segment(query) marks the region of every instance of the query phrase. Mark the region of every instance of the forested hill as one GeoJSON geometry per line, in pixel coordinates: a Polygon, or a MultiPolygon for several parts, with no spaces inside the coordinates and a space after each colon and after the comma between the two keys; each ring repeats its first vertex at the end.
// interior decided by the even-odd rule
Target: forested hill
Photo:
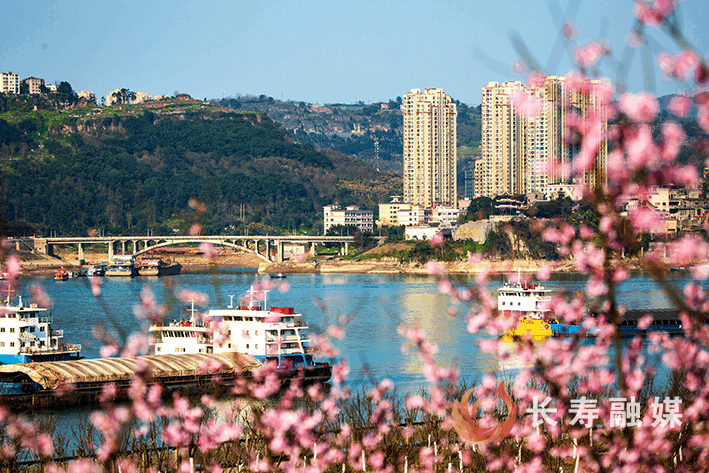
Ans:
{"type": "Polygon", "coordinates": [[[311,145],[295,144],[286,130],[261,114],[236,111],[189,99],[107,107],[89,106],[59,111],[49,108],[35,108],[30,97],[8,97],[0,95],[0,163],[2,167],[1,214],[10,234],[36,234],[85,235],[93,229],[110,234],[161,234],[184,233],[196,222],[203,224],[203,233],[243,234],[248,227],[250,232],[322,231],[322,206],[330,203],[353,204],[372,209],[392,193],[400,193],[400,179],[385,173],[379,173],[370,165],[335,152],[320,152],[311,145]]]}

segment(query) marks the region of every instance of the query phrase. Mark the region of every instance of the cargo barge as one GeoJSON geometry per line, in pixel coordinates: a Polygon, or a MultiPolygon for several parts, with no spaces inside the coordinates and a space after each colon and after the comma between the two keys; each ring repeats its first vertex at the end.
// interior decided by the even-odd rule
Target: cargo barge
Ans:
{"type": "Polygon", "coordinates": [[[0,402],[15,408],[32,408],[75,405],[88,405],[98,403],[106,385],[116,386],[117,400],[126,399],[132,380],[139,371],[148,373],[148,383],[162,386],[164,395],[177,391],[187,394],[219,394],[234,386],[238,379],[249,378],[255,370],[262,366],[261,362],[250,356],[238,353],[223,353],[219,354],[178,354],[121,358],[106,358],[69,361],[25,363],[0,366],[0,402]]]}

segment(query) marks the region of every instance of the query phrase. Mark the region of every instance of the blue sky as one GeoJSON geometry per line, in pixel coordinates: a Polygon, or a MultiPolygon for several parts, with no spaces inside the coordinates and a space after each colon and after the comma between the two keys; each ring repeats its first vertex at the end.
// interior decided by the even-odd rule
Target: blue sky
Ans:
{"type": "MultiPolygon", "coordinates": [[[[563,74],[571,68],[567,52],[558,48],[558,31],[566,12],[574,12],[578,45],[605,37],[619,58],[633,23],[632,0],[539,1],[535,0],[442,0],[438,1],[336,0],[167,1],[3,0],[0,4],[0,70],[44,78],[48,83],[65,80],[76,90],[91,90],[99,98],[118,88],[161,94],[187,93],[198,99],[244,94],[264,94],[280,99],[324,103],[363,101],[367,103],[392,99],[414,88],[440,87],[457,100],[471,104],[480,104],[480,88],[490,81],[517,80],[509,65],[518,59],[509,37],[517,33],[540,63],[546,67],[552,58],[558,59],[548,73],[563,74]]],[[[680,5],[684,33],[706,58],[709,47],[709,1],[686,0],[680,5]]],[[[645,88],[637,53],[631,66],[629,89],[636,92],[645,88]]],[[[661,95],[681,90],[675,83],[664,81],[656,70],[655,92],[661,95]]],[[[663,33],[651,31],[659,46],[677,51],[663,33]]],[[[615,78],[608,67],[603,73],[615,78]]]]}

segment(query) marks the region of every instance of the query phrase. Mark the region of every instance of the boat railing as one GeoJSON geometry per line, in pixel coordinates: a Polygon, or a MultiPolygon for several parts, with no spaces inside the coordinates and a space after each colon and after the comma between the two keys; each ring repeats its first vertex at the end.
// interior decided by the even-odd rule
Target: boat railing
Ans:
{"type": "Polygon", "coordinates": [[[20,354],[37,354],[50,353],[73,352],[82,352],[82,344],[62,344],[58,347],[54,346],[48,347],[24,347],[20,348],[20,354]]]}
{"type": "Polygon", "coordinates": [[[297,335],[288,335],[286,336],[281,336],[280,339],[278,337],[272,336],[267,336],[267,340],[266,338],[267,343],[271,343],[286,342],[295,342],[302,341],[303,339],[297,335]]]}
{"type": "Polygon", "coordinates": [[[302,354],[302,352],[299,348],[295,347],[289,348],[282,348],[279,350],[277,346],[267,345],[266,348],[266,355],[283,355],[302,354]]]}

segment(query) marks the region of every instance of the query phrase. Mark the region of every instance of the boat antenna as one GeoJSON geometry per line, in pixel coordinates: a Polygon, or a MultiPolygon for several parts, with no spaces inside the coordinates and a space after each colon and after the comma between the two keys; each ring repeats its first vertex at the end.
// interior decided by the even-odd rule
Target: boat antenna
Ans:
{"type": "Polygon", "coordinates": [[[230,303],[228,307],[228,309],[233,309],[233,298],[236,296],[232,295],[228,295],[228,296],[230,299],[230,303]]]}
{"type": "Polygon", "coordinates": [[[520,285],[522,284],[521,273],[521,268],[518,267],[518,284],[520,285]]]}

